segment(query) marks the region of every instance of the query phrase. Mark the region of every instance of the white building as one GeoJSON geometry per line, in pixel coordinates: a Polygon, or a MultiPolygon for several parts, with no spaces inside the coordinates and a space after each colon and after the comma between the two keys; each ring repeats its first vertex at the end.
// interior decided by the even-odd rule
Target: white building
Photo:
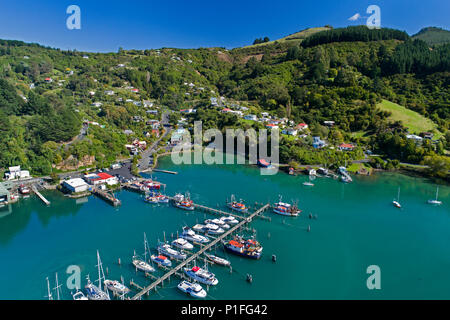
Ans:
{"type": "Polygon", "coordinates": [[[63,187],[70,191],[70,192],[75,193],[83,192],[87,191],[89,187],[88,185],[83,179],[79,178],[75,178],[73,179],[67,180],[63,182],[63,187]]]}
{"type": "Polygon", "coordinates": [[[243,117],[245,118],[243,119],[248,120],[257,121],[257,116],[255,115],[247,115],[243,117]]]}
{"type": "Polygon", "coordinates": [[[30,178],[30,174],[28,170],[21,170],[20,166],[16,166],[12,167],[9,167],[9,172],[6,172],[5,175],[5,179],[7,180],[24,179],[28,179],[30,178]]]}

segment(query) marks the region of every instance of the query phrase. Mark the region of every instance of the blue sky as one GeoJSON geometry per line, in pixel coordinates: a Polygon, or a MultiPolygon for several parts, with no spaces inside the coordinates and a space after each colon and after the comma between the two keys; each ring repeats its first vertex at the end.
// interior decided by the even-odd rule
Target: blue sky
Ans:
{"type": "Polygon", "coordinates": [[[418,32],[422,27],[435,26],[450,29],[449,22],[450,0],[390,0],[384,1],[318,0],[312,1],[294,0],[230,0],[226,1],[208,0],[147,0],[143,1],[63,0],[20,0],[8,1],[2,0],[0,4],[0,38],[34,42],[63,49],[76,49],[80,51],[116,52],[120,46],[126,49],[146,49],[166,47],[191,48],[218,46],[232,48],[251,44],[255,38],[267,36],[271,39],[276,39],[309,27],[322,26],[328,24],[337,27],[360,24],[365,24],[367,7],[372,4],[380,6],[382,26],[403,30],[411,34],[418,32]],[[69,16],[66,12],[67,6],[74,4],[81,8],[81,30],[67,30],[66,20],[69,16]],[[357,13],[364,17],[356,21],[347,20],[357,13]]]}

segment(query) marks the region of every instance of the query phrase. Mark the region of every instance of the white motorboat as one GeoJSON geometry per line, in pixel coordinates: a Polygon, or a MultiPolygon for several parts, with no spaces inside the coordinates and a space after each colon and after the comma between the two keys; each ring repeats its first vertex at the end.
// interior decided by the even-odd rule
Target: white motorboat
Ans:
{"type": "Polygon", "coordinates": [[[72,296],[73,296],[73,300],[89,300],[85,295],[83,292],[78,289],[77,290],[72,296]]]}
{"type": "Polygon", "coordinates": [[[238,224],[239,222],[236,218],[232,216],[227,216],[229,217],[221,217],[220,220],[227,224],[238,224]]]}
{"type": "Polygon", "coordinates": [[[220,227],[225,229],[229,229],[231,227],[223,221],[219,219],[215,218],[217,219],[209,219],[205,220],[205,224],[214,224],[220,227]]]}
{"type": "Polygon", "coordinates": [[[205,298],[207,295],[206,291],[200,285],[196,283],[192,283],[185,280],[184,280],[177,285],[178,289],[185,293],[186,293],[193,297],[198,298],[205,298]]]}
{"type": "Polygon", "coordinates": [[[185,227],[183,228],[183,232],[181,235],[182,238],[193,242],[196,243],[200,243],[202,244],[207,243],[211,240],[205,236],[204,236],[197,234],[191,229],[187,227],[185,227]]]}
{"type": "Polygon", "coordinates": [[[197,266],[192,267],[194,268],[184,268],[184,271],[186,275],[195,280],[201,283],[208,285],[217,285],[218,281],[215,277],[215,275],[207,270],[201,268],[197,266]]]}
{"type": "Polygon", "coordinates": [[[182,249],[190,250],[193,249],[193,245],[186,240],[187,239],[182,238],[178,238],[178,239],[173,240],[171,244],[172,244],[172,246],[182,249]]]}
{"type": "Polygon", "coordinates": [[[172,265],[172,263],[166,256],[162,255],[153,255],[152,254],[151,259],[153,262],[166,267],[171,267],[172,265]]]}
{"type": "Polygon", "coordinates": [[[204,228],[204,232],[208,234],[220,234],[224,233],[224,230],[217,225],[215,224],[207,223],[204,228]]]}
{"type": "Polygon", "coordinates": [[[116,280],[108,280],[108,279],[104,281],[104,284],[108,289],[109,290],[118,294],[125,294],[129,292],[130,290],[130,289],[118,281],[116,280]]]}
{"type": "Polygon", "coordinates": [[[174,249],[168,244],[160,244],[157,249],[159,254],[162,254],[175,259],[184,260],[187,258],[187,255],[178,251],[174,249]]]}
{"type": "Polygon", "coordinates": [[[192,227],[192,229],[198,232],[204,232],[205,226],[205,225],[200,224],[196,224],[196,225],[192,227]]]}

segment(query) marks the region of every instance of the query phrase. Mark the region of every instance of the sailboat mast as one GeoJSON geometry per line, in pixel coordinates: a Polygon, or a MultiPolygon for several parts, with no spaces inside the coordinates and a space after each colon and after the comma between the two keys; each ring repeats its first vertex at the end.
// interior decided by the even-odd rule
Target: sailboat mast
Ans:
{"type": "Polygon", "coordinates": [[[48,277],[46,279],[47,283],[48,295],[49,300],[53,300],[53,297],[50,290],[50,285],[48,277]]]}
{"type": "Polygon", "coordinates": [[[54,288],[56,291],[57,296],[57,300],[60,300],[60,289],[61,285],[60,287],[58,279],[58,275],[56,272],[56,287],[54,288]]]}
{"type": "Polygon", "coordinates": [[[436,202],[438,199],[438,195],[439,187],[437,187],[436,194],[436,202]]]}
{"type": "Polygon", "coordinates": [[[144,261],[147,262],[147,241],[146,234],[144,231],[144,261]]]}

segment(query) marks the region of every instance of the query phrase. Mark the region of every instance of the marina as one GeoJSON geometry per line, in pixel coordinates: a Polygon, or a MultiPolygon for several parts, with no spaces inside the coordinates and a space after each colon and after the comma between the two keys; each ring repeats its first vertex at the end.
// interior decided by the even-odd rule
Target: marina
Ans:
{"type": "MultiPolygon", "coordinates": [[[[123,189],[115,192],[123,206],[113,207],[99,197],[89,197],[86,201],[78,203],[53,191],[42,193],[52,206],[42,206],[42,200],[34,195],[13,205],[13,213],[3,218],[0,227],[0,259],[7,262],[0,267],[1,274],[9,274],[8,279],[2,280],[8,291],[8,297],[44,299],[47,294],[46,276],[50,279],[52,289],[57,271],[60,283],[65,283],[67,266],[75,264],[81,267],[83,289],[86,276],[90,274],[92,280],[97,278],[95,255],[97,248],[101,251],[107,279],[118,280],[132,290],[126,295],[110,294],[111,298],[124,299],[193,299],[176,287],[182,281],[192,281],[184,272],[184,267],[202,266],[205,259],[219,281],[217,286],[204,287],[207,299],[244,299],[250,295],[258,299],[274,298],[272,288],[277,291],[277,298],[299,298],[356,297],[371,298],[371,293],[357,293],[358,288],[366,279],[364,272],[355,267],[374,262],[394,270],[404,270],[404,262],[408,260],[407,253],[413,250],[410,240],[413,234],[422,245],[413,247],[421,262],[410,266],[406,273],[419,273],[425,280],[432,277],[420,271],[431,269],[445,279],[446,275],[438,273],[442,268],[430,263],[445,256],[447,248],[435,245],[450,225],[447,219],[449,187],[439,186],[440,206],[429,206],[427,199],[436,199],[436,186],[422,183],[405,176],[384,174],[379,176],[354,178],[354,183],[348,185],[332,179],[316,179],[314,188],[304,189],[302,184],[308,177],[283,175],[263,177],[252,167],[222,168],[217,166],[179,167],[177,175],[163,176],[168,195],[188,191],[195,207],[194,211],[185,211],[168,204],[151,205],[143,201],[145,195],[123,189]],[[147,233],[149,250],[144,260],[152,256],[163,233],[167,234],[168,244],[178,238],[184,228],[231,216],[239,223],[225,222],[231,226],[221,234],[208,236],[209,242],[195,244],[194,250],[185,250],[187,257],[184,261],[172,259],[172,267],[158,265],[153,260],[154,272],[137,271],[131,260],[135,248],[141,254],[143,233],[147,233]],[[247,233],[255,235],[265,250],[259,261],[226,253],[221,242],[247,233]],[[303,211],[298,217],[284,217],[272,212],[272,204],[280,202],[279,195],[283,195],[283,203],[297,203],[303,211]],[[232,212],[226,205],[226,199],[232,193],[237,194],[251,204],[258,203],[249,210],[250,214],[232,212]],[[25,270],[18,247],[28,245],[32,254],[25,257],[34,268],[25,270]],[[398,211],[389,204],[400,185],[402,192],[402,212],[398,211]],[[224,267],[210,259],[211,255],[229,261],[232,267],[224,267]],[[255,186],[252,190],[234,183],[236,178],[255,186]],[[16,285],[30,281],[29,290],[23,291],[16,285]],[[16,261],[15,271],[11,274],[11,264],[7,261],[16,261]],[[252,214],[265,203],[264,210],[257,215],[252,214]],[[301,288],[293,292],[292,283],[301,284],[301,288]],[[343,292],[338,289],[343,284],[349,289],[343,292]],[[361,272],[362,280],[354,276],[355,272],[361,272]],[[378,232],[382,227],[385,235],[381,238],[378,232]],[[207,180],[213,173],[217,181],[207,180]],[[20,275],[29,273],[28,281],[20,275]],[[80,237],[80,229],[88,237],[80,237]],[[39,250],[43,246],[49,249],[45,252],[39,250]],[[332,264],[332,272],[325,267],[332,264]],[[294,264],[297,272],[291,272],[294,264]],[[408,220],[422,221],[417,224],[408,220]],[[269,277],[276,272],[279,276],[269,277]]],[[[435,297],[446,297],[446,288],[435,285],[416,292],[396,286],[394,291],[383,291],[383,297],[416,297],[425,293],[435,297]]],[[[60,295],[62,299],[73,299],[68,290],[63,285],[60,295]]],[[[387,285],[395,280],[390,272],[384,272],[383,278],[387,285]]],[[[170,159],[163,159],[161,163],[171,169],[170,159]]],[[[53,299],[58,294],[53,290],[53,299]]]]}
{"type": "Polygon", "coordinates": [[[178,274],[176,273],[191,262],[197,259],[204,253],[219,243],[224,239],[232,234],[241,228],[246,224],[252,221],[256,217],[269,208],[270,204],[267,204],[261,208],[257,210],[248,217],[244,219],[238,224],[211,242],[189,257],[183,262],[179,264],[153,283],[146,287],[137,294],[131,299],[135,300],[139,299],[144,295],[152,290],[157,286],[161,284],[164,280],[169,279],[173,275],[178,274]]]}

